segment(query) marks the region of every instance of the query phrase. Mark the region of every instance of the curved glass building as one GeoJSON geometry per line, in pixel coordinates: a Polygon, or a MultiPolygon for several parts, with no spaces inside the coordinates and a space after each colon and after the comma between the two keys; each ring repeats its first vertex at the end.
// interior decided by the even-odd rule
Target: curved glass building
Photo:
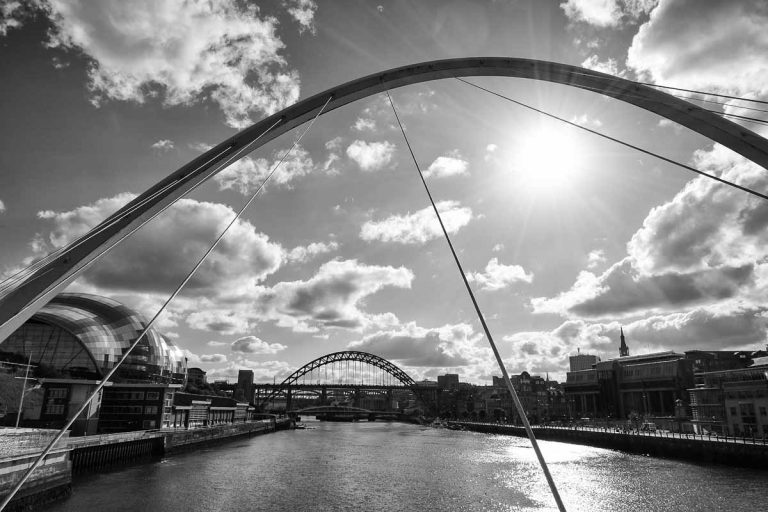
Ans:
{"type": "MultiPolygon", "coordinates": [[[[65,293],[57,296],[0,344],[0,352],[23,355],[25,360],[31,355],[33,363],[61,377],[80,379],[100,379],[114,366],[146,327],[147,322],[139,313],[114,300],[100,296],[76,293],[65,293]]],[[[157,331],[150,329],[112,379],[116,382],[184,384],[187,372],[186,359],[183,352],[157,331]]]]}

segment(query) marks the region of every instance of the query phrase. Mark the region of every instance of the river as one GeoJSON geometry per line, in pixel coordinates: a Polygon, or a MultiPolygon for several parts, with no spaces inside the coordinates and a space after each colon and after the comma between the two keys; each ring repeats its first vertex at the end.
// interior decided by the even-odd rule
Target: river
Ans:
{"type": "MultiPolygon", "coordinates": [[[[558,510],[527,439],[381,422],[335,423],[308,421],[306,430],[284,431],[179,454],[154,462],[75,478],[72,497],[49,507],[46,511],[138,511],[177,512],[205,511],[228,512],[256,510],[274,511],[533,511],[558,510]]],[[[568,511],[743,511],[764,510],[768,501],[768,471],[704,465],[633,455],[615,451],[553,442],[539,443],[568,511]]]]}

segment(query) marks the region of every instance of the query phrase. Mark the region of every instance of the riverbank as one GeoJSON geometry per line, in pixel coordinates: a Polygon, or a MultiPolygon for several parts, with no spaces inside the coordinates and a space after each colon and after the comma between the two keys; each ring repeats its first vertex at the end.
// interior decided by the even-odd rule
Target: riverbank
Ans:
{"type": "MultiPolygon", "coordinates": [[[[743,467],[768,468],[768,444],[765,439],[725,438],[714,436],[660,432],[653,433],[632,431],[624,432],[605,429],[582,427],[575,428],[534,426],[532,430],[537,439],[619,450],[624,452],[699,462],[715,463],[743,467]]],[[[448,422],[447,427],[478,432],[524,437],[528,437],[524,427],[503,424],[468,422],[448,422]]]]}
{"type": "MultiPolygon", "coordinates": [[[[223,443],[246,436],[250,437],[290,428],[292,422],[287,419],[270,419],[234,424],[225,424],[193,429],[139,431],[71,438],[64,437],[8,505],[6,512],[12,512],[35,509],[43,505],[69,496],[72,491],[72,474],[119,466],[145,459],[153,459],[213,444],[223,443]]],[[[0,429],[0,499],[7,495],[49,442],[58,432],[54,430],[38,429],[0,429]]]]}

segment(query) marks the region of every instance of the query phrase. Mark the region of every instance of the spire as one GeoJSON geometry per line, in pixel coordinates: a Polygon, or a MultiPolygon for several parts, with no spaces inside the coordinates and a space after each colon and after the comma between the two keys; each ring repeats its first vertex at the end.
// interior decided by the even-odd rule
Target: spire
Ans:
{"type": "Polygon", "coordinates": [[[619,348],[620,356],[621,357],[629,356],[629,349],[627,345],[626,344],[625,337],[623,331],[623,327],[621,327],[620,330],[620,339],[621,343],[619,348]]]}

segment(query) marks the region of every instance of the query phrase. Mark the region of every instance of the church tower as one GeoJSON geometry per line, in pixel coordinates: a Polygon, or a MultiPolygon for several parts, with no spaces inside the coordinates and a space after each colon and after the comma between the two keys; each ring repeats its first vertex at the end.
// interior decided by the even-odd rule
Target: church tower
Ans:
{"type": "Polygon", "coordinates": [[[621,333],[620,338],[621,342],[619,350],[620,354],[620,357],[624,357],[629,356],[629,349],[627,345],[626,344],[625,337],[623,331],[623,327],[621,327],[621,333]]]}

